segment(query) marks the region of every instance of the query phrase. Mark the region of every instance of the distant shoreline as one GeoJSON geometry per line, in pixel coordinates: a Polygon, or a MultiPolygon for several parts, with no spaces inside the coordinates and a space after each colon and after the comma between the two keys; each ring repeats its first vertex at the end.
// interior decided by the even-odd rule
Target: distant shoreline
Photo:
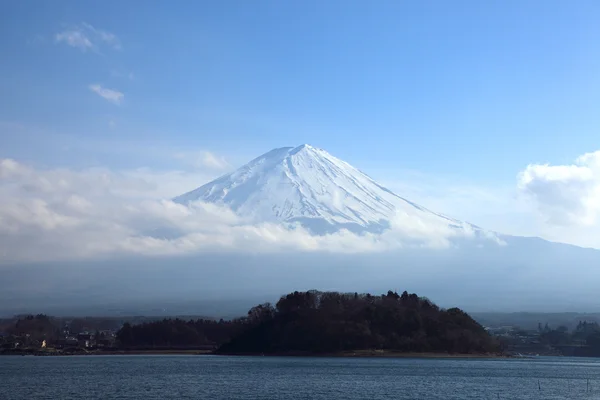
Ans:
{"type": "Polygon", "coordinates": [[[371,351],[359,351],[355,352],[347,352],[330,355],[333,357],[378,357],[401,358],[507,358],[510,356],[498,354],[487,354],[467,353],[463,354],[459,353],[452,354],[448,353],[418,353],[410,352],[406,353],[402,352],[386,351],[381,352],[371,351]]]}
{"type": "Polygon", "coordinates": [[[0,356],[32,356],[47,357],[74,356],[91,356],[114,355],[209,355],[214,353],[210,350],[192,349],[141,349],[139,350],[109,350],[105,351],[101,350],[88,351],[84,350],[75,352],[64,352],[59,350],[55,351],[47,351],[33,350],[0,352],[0,356]]]}
{"type": "Polygon", "coordinates": [[[220,356],[254,356],[277,357],[313,357],[336,358],[511,358],[511,356],[503,354],[473,353],[444,353],[434,352],[430,353],[424,352],[403,352],[380,350],[358,350],[354,351],[347,351],[332,353],[307,353],[287,352],[267,354],[243,353],[235,354],[213,353],[220,356]]]}
{"type": "Polygon", "coordinates": [[[47,351],[32,350],[30,351],[12,351],[0,353],[0,355],[21,356],[38,356],[42,357],[49,356],[91,356],[114,355],[187,355],[214,355],[226,357],[229,356],[241,356],[254,357],[258,356],[273,357],[300,357],[345,358],[446,358],[450,359],[455,358],[485,359],[486,358],[513,358],[509,355],[502,354],[452,353],[423,353],[374,350],[366,350],[348,351],[333,353],[309,353],[287,352],[267,354],[226,354],[215,352],[210,350],[192,349],[143,349],[137,350],[134,349],[130,350],[85,351],[75,352],[47,351]]]}

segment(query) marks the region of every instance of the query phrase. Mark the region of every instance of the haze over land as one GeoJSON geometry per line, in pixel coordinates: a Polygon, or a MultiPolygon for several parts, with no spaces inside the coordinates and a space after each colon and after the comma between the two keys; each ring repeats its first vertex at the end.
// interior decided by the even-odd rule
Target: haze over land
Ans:
{"type": "Polygon", "coordinates": [[[0,71],[0,131],[0,315],[18,312],[79,313],[153,313],[232,314],[290,291],[313,289],[380,293],[391,289],[425,294],[441,306],[459,306],[468,311],[504,310],[599,311],[596,285],[600,280],[600,159],[597,110],[600,102],[598,7],[595,3],[541,7],[541,3],[456,6],[396,3],[365,6],[336,1],[305,6],[301,3],[219,4],[195,3],[182,10],[155,3],[141,10],[133,4],[109,1],[96,8],[73,0],[31,5],[25,1],[2,6],[0,45],[5,55],[0,71]]]}

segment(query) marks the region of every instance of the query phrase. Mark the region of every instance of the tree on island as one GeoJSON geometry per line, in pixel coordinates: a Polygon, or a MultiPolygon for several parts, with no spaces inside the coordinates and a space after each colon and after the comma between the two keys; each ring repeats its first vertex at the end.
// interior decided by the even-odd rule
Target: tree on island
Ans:
{"type": "Polygon", "coordinates": [[[443,310],[428,300],[406,292],[400,294],[390,291],[386,295],[376,296],[327,292],[310,291],[291,293],[281,298],[274,308],[264,306],[250,313],[261,317],[248,322],[247,328],[220,347],[219,352],[224,354],[275,353],[331,353],[367,349],[377,349],[410,352],[482,353],[498,351],[498,346],[482,327],[467,314],[457,308],[443,310]]]}

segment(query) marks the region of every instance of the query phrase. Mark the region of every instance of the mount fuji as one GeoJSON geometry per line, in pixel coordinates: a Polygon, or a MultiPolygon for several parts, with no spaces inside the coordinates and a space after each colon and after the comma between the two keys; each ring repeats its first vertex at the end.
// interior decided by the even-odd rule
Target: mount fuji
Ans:
{"type": "Polygon", "coordinates": [[[186,204],[199,201],[227,206],[239,215],[260,222],[278,222],[288,224],[300,224],[314,234],[324,234],[346,229],[355,233],[382,233],[400,218],[409,218],[420,223],[449,227],[460,230],[481,231],[478,227],[434,212],[401,197],[379,184],[367,175],[351,165],[333,156],[324,150],[305,144],[298,147],[288,147],[271,150],[232,172],[174,199],[175,203],[186,204]]]}

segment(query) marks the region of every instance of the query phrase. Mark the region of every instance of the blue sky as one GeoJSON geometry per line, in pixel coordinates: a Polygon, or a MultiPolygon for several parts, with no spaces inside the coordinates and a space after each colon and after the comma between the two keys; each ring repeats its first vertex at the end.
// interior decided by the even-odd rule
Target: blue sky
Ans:
{"type": "MultiPolygon", "coordinates": [[[[237,166],[273,148],[308,143],[321,147],[419,202],[478,224],[519,233],[542,234],[529,207],[511,203],[518,195],[518,176],[530,163],[542,168],[545,163],[569,167],[580,156],[598,149],[600,86],[600,3],[593,1],[485,1],[368,2],[362,1],[150,2],[13,1],[0,4],[0,157],[43,168],[102,168],[119,171],[143,168],[167,174],[185,167],[180,163],[190,154],[211,155],[211,166],[237,166]]],[[[522,184],[538,202],[533,209],[549,214],[583,196],[567,181],[548,177],[545,170],[536,170],[532,181],[522,184]]],[[[594,177],[591,192],[596,192],[597,169],[589,169],[594,177]]],[[[544,214],[543,221],[566,219],[544,214]]],[[[569,236],[548,234],[550,239],[569,236]]]]}
{"type": "MultiPolygon", "coordinates": [[[[516,171],[531,162],[567,162],[596,146],[600,95],[599,3],[595,2],[452,2],[319,2],[182,2],[175,6],[167,2],[5,2],[2,6],[0,46],[4,55],[0,68],[0,119],[40,130],[39,135],[60,135],[118,146],[121,141],[142,145],[207,148],[251,157],[274,147],[304,143],[315,144],[363,168],[407,168],[432,173],[452,173],[480,180],[513,180],[516,171]],[[82,22],[117,36],[121,50],[99,42],[97,51],[83,51],[55,41],[57,33],[81,28],[82,22]],[[88,91],[88,85],[97,83],[125,94],[121,106],[115,106],[88,91]]],[[[30,141],[24,146],[15,138],[2,139],[2,153],[28,156],[30,141]]]]}

